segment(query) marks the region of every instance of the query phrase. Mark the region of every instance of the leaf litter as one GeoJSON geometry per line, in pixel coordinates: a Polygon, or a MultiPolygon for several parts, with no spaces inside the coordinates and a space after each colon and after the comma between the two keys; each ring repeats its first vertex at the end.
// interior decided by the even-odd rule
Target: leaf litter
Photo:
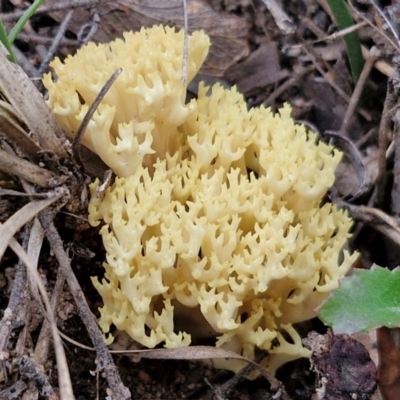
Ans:
{"type": "MultiPolygon", "coordinates": [[[[38,183],[31,175],[14,173],[20,179],[5,175],[1,185],[33,196],[46,193],[47,199],[33,199],[2,192],[0,196],[13,202],[4,203],[11,216],[2,226],[1,243],[4,248],[26,238],[28,254],[29,236],[34,228],[29,222],[38,212],[48,241],[42,245],[37,269],[50,297],[50,306],[43,307],[44,294],[34,296],[35,306],[28,306],[23,266],[6,250],[0,265],[10,279],[0,296],[2,313],[0,332],[8,332],[1,343],[0,398],[9,398],[11,388],[22,395],[50,398],[71,398],[69,373],[72,377],[72,389],[76,398],[106,397],[111,387],[115,398],[150,398],[205,398],[214,394],[215,398],[255,398],[272,395],[296,399],[308,399],[318,388],[311,382],[315,373],[322,380],[324,372],[299,372],[293,364],[278,372],[277,378],[285,381],[286,391],[269,378],[246,385],[246,370],[238,380],[230,374],[193,362],[175,360],[201,358],[196,347],[184,350],[185,355],[167,351],[157,363],[140,352],[141,362],[132,362],[128,355],[111,357],[109,350],[103,345],[93,314],[102,303],[90,284],[88,275],[101,275],[102,250],[95,232],[85,221],[85,176],[69,154],[70,149],[30,82],[20,70],[8,64],[2,56],[2,63],[9,78],[1,80],[1,115],[8,132],[13,123],[19,133],[31,131],[32,137],[20,135],[20,142],[9,138],[4,144],[27,156],[26,161],[47,171],[38,183]],[[49,372],[62,355],[54,356],[49,349],[49,324],[56,338],[51,312],[63,334],[96,350],[97,357],[89,350],[64,342],[68,368],[50,376],[49,372]],[[9,323],[8,305],[15,313],[19,308],[32,310],[9,323]],[[52,206],[55,186],[66,190],[62,202],[52,206]],[[77,242],[91,251],[78,254],[95,254],[94,258],[76,255],[77,242]],[[27,348],[34,351],[40,363],[29,364],[27,348]],[[47,309],[43,325],[33,325],[35,315],[40,316],[47,309]],[[34,159],[38,145],[43,150],[38,161],[34,159]],[[42,388],[35,377],[42,377],[42,388]],[[43,373],[39,365],[47,365],[43,373]],[[23,368],[28,364],[32,373],[23,368]],[[31,338],[39,336],[37,343],[31,338]]],[[[342,143],[348,165],[340,171],[332,198],[348,209],[357,222],[350,245],[362,251],[358,265],[367,270],[376,262],[391,269],[397,266],[396,257],[389,258],[382,254],[400,254],[397,199],[400,187],[397,183],[399,153],[397,143],[398,122],[394,115],[397,106],[398,66],[393,58],[398,48],[397,38],[387,27],[383,12],[373,3],[348,2],[364,45],[373,43],[380,52],[365,80],[361,98],[353,98],[354,87],[340,35],[332,39],[333,22],[324,2],[302,1],[286,1],[281,11],[293,23],[293,31],[283,29],[276,12],[271,13],[271,2],[236,0],[187,0],[189,30],[205,29],[214,43],[201,78],[209,82],[221,81],[225,85],[237,84],[247,97],[249,105],[263,104],[274,108],[289,101],[294,108],[293,116],[322,134],[332,131],[330,139],[342,143]],[[394,71],[395,76],[388,82],[388,76],[394,71]]],[[[182,27],[184,23],[181,1],[120,0],[116,1],[62,1],[48,0],[22,32],[17,45],[21,50],[17,55],[19,64],[26,67],[29,76],[35,76],[48,55],[60,21],[64,21],[71,8],[67,29],[50,51],[62,56],[72,53],[87,40],[110,41],[126,30],[161,23],[182,27]]],[[[21,3],[3,1],[1,18],[9,28],[21,12],[21,3]]],[[[105,166],[82,148],[83,165],[96,165],[91,174],[102,177],[105,166]]],[[[309,331],[327,332],[317,321],[303,327],[305,337],[309,331]]],[[[381,378],[381,391],[383,398],[388,384],[381,378]]],[[[216,349],[208,348],[206,355],[216,354],[216,349]]],[[[397,10],[393,9],[386,14],[395,18],[397,10]]],[[[149,351],[154,357],[162,349],[149,351]]],[[[29,263],[19,247],[18,254],[29,263]]],[[[63,350],[56,346],[56,353],[63,350]]]]}

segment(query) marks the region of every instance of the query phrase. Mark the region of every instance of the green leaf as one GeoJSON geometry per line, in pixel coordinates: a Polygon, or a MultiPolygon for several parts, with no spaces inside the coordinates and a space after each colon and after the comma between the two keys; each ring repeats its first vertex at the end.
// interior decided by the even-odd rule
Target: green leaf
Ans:
{"type": "Polygon", "coordinates": [[[366,331],[381,326],[394,327],[400,324],[400,271],[397,267],[393,272],[385,268],[375,266],[369,270],[358,270],[351,276],[343,279],[340,284],[340,288],[332,293],[328,299],[319,310],[318,314],[324,323],[332,327],[335,332],[349,334],[361,331],[366,331]]]}
{"type": "MultiPolygon", "coordinates": [[[[362,54],[362,50],[358,34],[357,32],[352,32],[345,35],[343,38],[345,44],[353,79],[354,84],[356,84],[363,68],[364,63],[364,59],[362,54]]],[[[340,30],[347,28],[354,25],[354,23],[350,13],[344,0],[327,0],[329,6],[336,20],[338,26],[340,30]]]]}

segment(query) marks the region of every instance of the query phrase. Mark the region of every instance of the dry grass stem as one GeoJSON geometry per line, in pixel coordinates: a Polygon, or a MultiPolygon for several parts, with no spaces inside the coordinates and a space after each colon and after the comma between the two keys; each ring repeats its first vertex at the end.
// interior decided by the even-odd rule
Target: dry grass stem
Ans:
{"type": "Polygon", "coordinates": [[[34,265],[20,244],[13,238],[10,241],[10,246],[12,249],[25,264],[27,266],[29,273],[34,279],[46,307],[46,316],[50,323],[56,357],[58,372],[60,395],[60,400],[73,400],[74,398],[71,380],[69,374],[66,358],[61,340],[58,332],[57,327],[47,294],[40,277],[34,265]]]}
{"type": "Polygon", "coordinates": [[[0,68],[2,72],[0,75],[0,86],[3,94],[12,105],[15,113],[28,127],[43,149],[52,152],[60,157],[68,157],[65,149],[61,146],[59,138],[63,138],[63,134],[53,115],[46,105],[41,94],[36,88],[22,69],[17,65],[11,63],[7,58],[5,51],[2,50],[0,45],[0,68]]]}
{"type": "Polygon", "coordinates": [[[65,195],[65,191],[58,189],[51,194],[48,199],[40,200],[34,200],[29,203],[20,209],[7,220],[4,224],[0,225],[0,236],[2,239],[0,242],[0,259],[1,259],[6,249],[9,245],[13,237],[19,229],[43,210],[58,200],[65,195]]]}

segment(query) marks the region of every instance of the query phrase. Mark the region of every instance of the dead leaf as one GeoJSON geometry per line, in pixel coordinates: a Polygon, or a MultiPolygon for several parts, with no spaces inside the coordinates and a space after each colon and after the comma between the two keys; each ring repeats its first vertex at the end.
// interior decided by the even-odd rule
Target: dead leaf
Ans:
{"type": "MultiPolygon", "coordinates": [[[[4,46],[0,44],[0,67],[1,71],[0,78],[0,86],[2,94],[13,107],[14,114],[18,116],[19,120],[24,122],[32,133],[37,139],[42,148],[52,152],[60,157],[66,157],[67,153],[60,143],[59,138],[63,138],[64,135],[54,116],[47,106],[41,94],[33,84],[20,66],[8,60],[4,46]]],[[[28,147],[28,141],[24,142],[28,147]]],[[[35,148],[32,148],[32,152],[35,152],[35,148]]]]}
{"type": "Polygon", "coordinates": [[[320,386],[317,390],[317,399],[326,400],[349,399],[370,399],[377,387],[377,369],[364,346],[358,341],[347,335],[334,335],[330,330],[326,335],[321,335],[313,331],[309,333],[305,340],[305,344],[312,351],[311,358],[311,369],[315,371],[319,374],[320,386]]]}
{"type": "Polygon", "coordinates": [[[280,66],[278,50],[276,42],[269,42],[262,45],[242,62],[235,64],[226,71],[226,78],[237,85],[239,91],[247,95],[260,88],[276,83],[289,75],[289,70],[283,70],[280,66]]]}
{"type": "MultiPolygon", "coordinates": [[[[204,29],[211,38],[212,45],[208,57],[201,70],[201,74],[215,76],[223,76],[225,70],[249,54],[247,39],[249,28],[248,24],[244,18],[223,12],[214,11],[205,0],[187,0],[187,6],[189,31],[204,29]]],[[[107,42],[121,36],[124,31],[132,30],[136,31],[143,27],[147,27],[157,24],[162,24],[182,28],[184,24],[184,17],[182,0],[161,0],[156,2],[152,0],[120,0],[113,2],[102,2],[94,9],[100,16],[100,27],[93,39],[100,42],[107,42]]],[[[81,9],[74,12],[69,29],[77,34],[84,27],[88,28],[91,21],[91,9],[81,9]]],[[[67,11],[58,11],[51,13],[52,17],[59,21],[63,19],[67,11]]],[[[56,4],[58,0],[47,0],[46,5],[56,4]]]]}
{"type": "Polygon", "coordinates": [[[343,151],[346,157],[342,164],[341,174],[337,174],[336,186],[342,195],[351,195],[355,199],[366,193],[370,188],[371,182],[369,179],[367,168],[361,155],[358,149],[352,141],[348,137],[344,136],[339,133],[331,131],[325,131],[323,135],[334,140],[336,147],[343,151]],[[345,180],[347,177],[347,186],[345,180]]]}

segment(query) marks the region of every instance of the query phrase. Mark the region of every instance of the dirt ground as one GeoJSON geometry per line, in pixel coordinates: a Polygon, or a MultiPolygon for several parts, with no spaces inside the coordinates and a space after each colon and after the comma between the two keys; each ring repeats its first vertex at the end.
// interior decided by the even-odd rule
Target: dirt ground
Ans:
{"type": "MultiPolygon", "coordinates": [[[[399,1],[348,1],[367,59],[357,86],[354,85],[344,44],[326,0],[277,1],[245,0],[187,0],[189,30],[203,29],[211,36],[212,48],[198,78],[189,86],[190,96],[196,96],[197,81],[203,80],[208,83],[220,82],[227,87],[236,85],[245,96],[249,107],[263,105],[276,110],[286,102],[292,105],[294,118],[320,134],[321,139],[335,143],[346,155],[338,171],[336,184],[329,196],[349,209],[356,222],[350,246],[361,253],[356,267],[369,268],[373,263],[393,269],[398,265],[400,244],[392,234],[396,229],[400,210],[397,205],[398,129],[397,107],[399,42],[396,36],[400,21],[399,1]],[[391,221],[383,220],[378,211],[384,211],[391,221]],[[361,206],[369,207],[367,213],[362,213],[361,206]]],[[[304,338],[312,331],[324,336],[324,364],[314,358],[312,371],[310,360],[302,359],[283,366],[275,376],[282,386],[264,376],[251,381],[246,378],[251,368],[238,374],[214,369],[200,361],[186,360],[140,358],[122,354],[113,356],[116,369],[99,359],[91,348],[96,347],[84,323],[80,307],[60,273],[53,246],[45,240],[39,256],[39,273],[49,295],[56,299],[57,328],[65,335],[88,348],[84,348],[66,340],[62,341],[76,399],[123,399],[123,394],[111,396],[108,368],[112,368],[116,382],[122,382],[130,392],[132,399],[291,399],[295,400],[318,399],[398,399],[400,376],[400,354],[397,347],[398,330],[382,328],[356,337],[363,345],[348,337],[335,337],[317,318],[298,327],[304,338]],[[376,371],[369,357],[376,362],[379,356],[379,391],[375,391],[376,371]]],[[[184,24],[182,1],[121,0],[109,1],[68,1],[48,0],[27,24],[15,42],[17,61],[40,90],[44,91],[38,78],[49,69],[48,63],[55,56],[66,57],[90,40],[105,42],[120,36],[124,31],[160,23],[180,27],[184,24]]],[[[43,328],[43,314],[28,289],[26,270],[9,248],[0,262],[0,399],[60,399],[57,367],[53,347],[49,344],[50,330],[43,328]],[[18,309],[18,318],[9,324],[6,312],[18,309]]],[[[71,262],[71,266],[90,309],[97,316],[101,300],[89,277],[103,275],[104,250],[97,230],[88,225],[84,211],[78,218],[63,210],[56,217],[55,224],[71,262]]],[[[8,32],[30,2],[22,0],[1,0],[0,16],[8,32]]],[[[27,203],[27,198],[0,194],[0,222],[4,222],[27,203]]],[[[86,161],[90,175],[103,177],[104,165],[86,161]]],[[[112,349],[136,348],[121,335],[112,349]]],[[[21,190],[18,182],[2,177],[12,190],[21,190]]],[[[24,229],[15,237],[22,243],[27,240],[24,229]]]]}

